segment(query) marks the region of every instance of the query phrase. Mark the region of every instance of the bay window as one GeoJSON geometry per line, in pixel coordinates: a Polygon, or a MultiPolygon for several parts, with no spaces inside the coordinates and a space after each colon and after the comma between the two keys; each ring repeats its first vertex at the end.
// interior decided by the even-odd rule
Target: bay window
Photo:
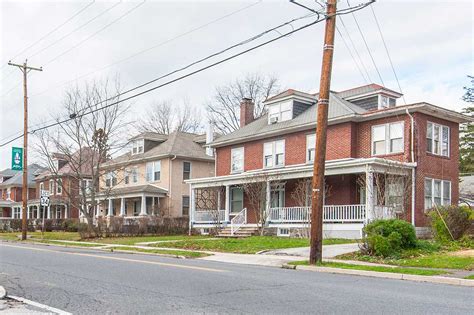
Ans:
{"type": "Polygon", "coordinates": [[[285,144],[284,140],[278,140],[276,141],[275,141],[264,143],[264,168],[269,168],[273,167],[282,166],[284,165],[284,161],[285,153],[284,155],[285,144]]]}
{"type": "Polygon", "coordinates": [[[387,154],[398,153],[403,152],[404,142],[404,122],[396,122],[387,124],[372,126],[372,155],[382,155],[387,154]]]}
{"type": "Polygon", "coordinates": [[[449,156],[450,136],[450,131],[449,127],[429,122],[427,124],[427,133],[426,137],[427,141],[427,152],[437,155],[445,156],[449,156]]]}
{"type": "Polygon", "coordinates": [[[429,209],[435,206],[435,205],[440,206],[449,206],[451,203],[451,182],[449,181],[426,178],[425,181],[424,193],[424,197],[425,209],[429,209]]]}
{"type": "Polygon", "coordinates": [[[238,148],[232,148],[231,151],[231,172],[234,173],[238,172],[242,172],[244,168],[244,150],[243,146],[238,148]]]}

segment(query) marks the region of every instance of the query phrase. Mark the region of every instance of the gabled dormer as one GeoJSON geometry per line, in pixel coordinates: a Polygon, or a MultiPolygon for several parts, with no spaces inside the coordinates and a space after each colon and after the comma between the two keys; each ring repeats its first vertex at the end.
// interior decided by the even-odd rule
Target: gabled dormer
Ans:
{"type": "Polygon", "coordinates": [[[144,153],[161,143],[165,142],[169,137],[166,135],[160,134],[153,132],[144,132],[130,139],[130,151],[131,155],[135,155],[144,153]]]}
{"type": "Polygon", "coordinates": [[[316,100],[314,95],[290,89],[286,91],[268,99],[264,103],[268,113],[268,124],[274,124],[290,120],[296,117],[313,105],[315,104],[316,100]]]}
{"type": "Polygon", "coordinates": [[[366,110],[378,110],[397,106],[397,99],[401,97],[403,94],[386,88],[377,84],[371,84],[363,86],[343,91],[337,93],[337,95],[345,100],[350,102],[366,110]]]}

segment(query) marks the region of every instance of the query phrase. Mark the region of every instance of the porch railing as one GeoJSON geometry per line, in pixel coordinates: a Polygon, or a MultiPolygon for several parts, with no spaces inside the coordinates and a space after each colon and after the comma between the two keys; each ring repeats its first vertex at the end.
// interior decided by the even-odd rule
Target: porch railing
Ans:
{"type": "Polygon", "coordinates": [[[232,218],[230,226],[231,228],[231,235],[233,236],[235,232],[239,230],[241,227],[242,226],[247,223],[247,208],[245,208],[232,218]]]}
{"type": "MultiPolygon", "coordinates": [[[[361,223],[365,221],[366,217],[365,204],[356,204],[354,205],[325,205],[323,208],[323,223],[361,223]]],[[[310,219],[311,207],[279,207],[277,208],[270,208],[267,221],[270,223],[309,223],[310,219]]]]}
{"type": "Polygon", "coordinates": [[[196,209],[196,210],[193,215],[194,216],[193,221],[195,223],[216,223],[217,219],[220,223],[221,222],[225,221],[225,210],[202,210],[196,209]]]}

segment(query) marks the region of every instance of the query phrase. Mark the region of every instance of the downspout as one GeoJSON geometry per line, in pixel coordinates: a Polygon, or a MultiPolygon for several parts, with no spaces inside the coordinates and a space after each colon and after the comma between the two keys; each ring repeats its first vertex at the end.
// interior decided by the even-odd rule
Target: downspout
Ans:
{"type": "MultiPolygon", "coordinates": [[[[416,175],[416,166],[412,168],[412,179],[411,207],[411,223],[415,228],[415,195],[416,191],[415,187],[416,175]]],[[[410,151],[411,162],[413,163],[415,162],[414,153],[414,119],[412,115],[409,112],[408,108],[406,108],[406,112],[409,117],[410,117],[411,125],[410,132],[411,134],[410,151]]]]}
{"type": "Polygon", "coordinates": [[[172,188],[171,180],[172,174],[172,162],[178,157],[175,155],[170,159],[169,168],[169,188],[168,192],[169,196],[168,201],[168,211],[169,215],[171,214],[171,210],[172,188]]]}

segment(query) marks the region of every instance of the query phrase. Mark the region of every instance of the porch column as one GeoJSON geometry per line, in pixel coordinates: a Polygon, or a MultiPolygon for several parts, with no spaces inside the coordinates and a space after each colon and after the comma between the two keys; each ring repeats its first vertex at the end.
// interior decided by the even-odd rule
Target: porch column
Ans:
{"type": "Polygon", "coordinates": [[[67,219],[68,217],[68,206],[66,203],[64,206],[64,218],[67,219]]]}
{"type": "Polygon", "coordinates": [[[108,214],[106,215],[111,216],[113,215],[113,199],[109,198],[108,201],[108,214]]]}
{"type": "Polygon", "coordinates": [[[96,217],[99,217],[100,213],[100,200],[98,200],[96,206],[95,204],[95,209],[96,217]]]}
{"type": "Polygon", "coordinates": [[[122,197],[121,199],[120,212],[120,216],[125,216],[125,198],[122,197]]]}
{"type": "Polygon", "coordinates": [[[230,187],[231,186],[227,185],[225,187],[225,220],[226,222],[230,222],[230,187]]]}
{"type": "Polygon", "coordinates": [[[146,196],[144,195],[142,195],[141,200],[141,207],[140,214],[138,215],[142,216],[146,216],[147,215],[146,208],[146,196]]]}
{"type": "Polygon", "coordinates": [[[31,207],[29,206],[27,206],[27,219],[30,219],[30,215],[31,207]]]}
{"type": "Polygon", "coordinates": [[[373,183],[373,172],[368,170],[366,172],[366,221],[369,221],[373,219],[374,215],[374,203],[373,188],[374,190],[373,183]]]}
{"type": "Polygon", "coordinates": [[[14,219],[15,207],[11,207],[11,218],[14,219]]]}
{"type": "Polygon", "coordinates": [[[269,212],[271,205],[271,183],[272,182],[268,181],[266,183],[266,208],[267,214],[268,216],[269,212]]]}
{"type": "Polygon", "coordinates": [[[195,188],[191,188],[190,191],[190,201],[191,207],[190,222],[192,222],[194,221],[195,207],[196,209],[195,202],[195,188]]]}
{"type": "Polygon", "coordinates": [[[47,210],[47,219],[51,219],[51,205],[48,205],[47,210]]]}

